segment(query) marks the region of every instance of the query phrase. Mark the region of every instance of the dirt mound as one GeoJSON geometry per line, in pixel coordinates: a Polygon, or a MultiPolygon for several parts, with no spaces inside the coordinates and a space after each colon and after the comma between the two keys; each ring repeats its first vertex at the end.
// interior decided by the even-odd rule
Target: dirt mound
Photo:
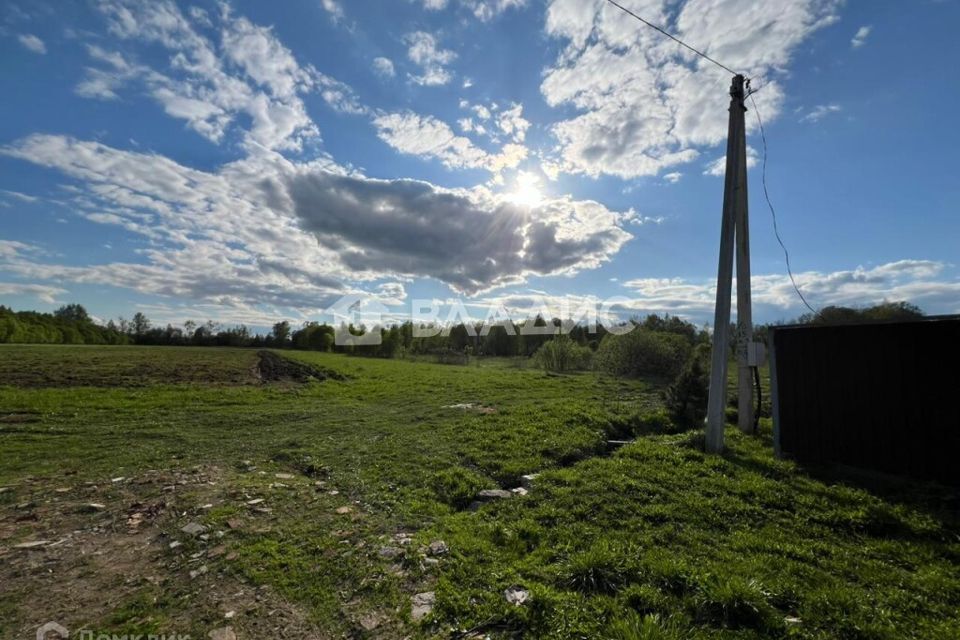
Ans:
{"type": "Polygon", "coordinates": [[[260,380],[266,382],[287,381],[306,382],[312,379],[322,381],[327,379],[344,380],[345,376],[332,370],[285,358],[271,351],[262,350],[257,353],[259,361],[255,369],[256,374],[260,380]]]}

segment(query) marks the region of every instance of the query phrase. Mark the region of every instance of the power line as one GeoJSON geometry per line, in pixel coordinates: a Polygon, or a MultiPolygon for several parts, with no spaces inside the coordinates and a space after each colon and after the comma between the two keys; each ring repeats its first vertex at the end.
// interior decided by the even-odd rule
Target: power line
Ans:
{"type": "Polygon", "coordinates": [[[638,20],[647,26],[655,30],[717,66],[735,76],[741,74],[733,70],[699,50],[689,45],[660,27],[646,20],[613,0],[606,0],[611,4],[627,14],[638,20]]]}
{"type": "MultiPolygon", "coordinates": [[[[779,232],[776,212],[769,195],[766,176],[768,153],[768,147],[762,120],[753,95],[757,90],[748,92],[759,125],[763,146],[762,185],[765,198],[772,216],[775,236],[784,253],[789,278],[795,291],[803,303],[815,316],[820,315],[807,301],[797,284],[791,266],[789,252],[779,232]]],[[[607,2],[634,18],[722,69],[736,76],[744,75],[735,71],[699,50],[689,45],[660,27],[650,22],[613,0],[607,0],[607,2]]],[[[751,80],[747,79],[746,85],[749,90],[751,80]]]]}
{"type": "Polygon", "coordinates": [[[808,302],[802,293],[795,280],[792,270],[789,253],[782,239],[778,229],[777,216],[773,205],[769,196],[766,177],[768,153],[767,141],[763,125],[757,105],[753,96],[754,91],[748,94],[753,106],[758,123],[763,145],[762,182],[763,190],[765,198],[772,216],[774,230],[776,238],[784,253],[789,278],[795,291],[803,303],[816,317],[820,315],[808,302]]]}

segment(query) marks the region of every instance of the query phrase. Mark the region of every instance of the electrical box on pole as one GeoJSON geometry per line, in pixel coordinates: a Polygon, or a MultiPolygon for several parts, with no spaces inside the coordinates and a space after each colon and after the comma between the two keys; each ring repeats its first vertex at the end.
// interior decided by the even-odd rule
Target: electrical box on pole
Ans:
{"type": "Polygon", "coordinates": [[[730,320],[734,255],[737,263],[737,319],[738,398],[739,426],[746,431],[753,428],[753,385],[748,347],[752,342],[752,316],[750,278],[745,120],[746,79],[740,74],[733,77],[730,93],[729,119],[715,314],[714,318],[711,372],[707,412],[706,451],[717,453],[723,451],[727,381],[727,368],[730,355],[730,320]]]}

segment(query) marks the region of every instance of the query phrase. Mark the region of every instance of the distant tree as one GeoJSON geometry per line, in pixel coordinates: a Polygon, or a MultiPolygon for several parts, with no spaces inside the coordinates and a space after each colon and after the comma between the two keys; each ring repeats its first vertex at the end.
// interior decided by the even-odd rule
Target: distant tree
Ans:
{"type": "Polygon", "coordinates": [[[463,323],[451,327],[449,335],[449,348],[454,350],[461,351],[473,340],[468,329],[463,323]]]}
{"type": "Polygon", "coordinates": [[[144,335],[150,328],[151,324],[148,318],[141,312],[137,312],[133,317],[131,324],[132,331],[135,336],[140,337],[144,335]]]}
{"type": "Polygon", "coordinates": [[[62,306],[54,312],[54,316],[62,320],[80,323],[85,323],[92,322],[86,310],[82,305],[74,303],[62,306]]]}
{"type": "Polygon", "coordinates": [[[902,321],[915,320],[924,317],[922,310],[917,306],[904,301],[897,302],[885,302],[863,310],[863,315],[865,319],[875,321],[902,321]]]}
{"type": "Polygon", "coordinates": [[[275,345],[279,347],[286,347],[291,333],[291,328],[289,322],[285,320],[273,325],[272,331],[272,335],[275,345]]]}
{"type": "Polygon", "coordinates": [[[917,306],[904,301],[897,302],[886,302],[873,306],[860,309],[840,306],[828,306],[823,308],[817,314],[809,313],[800,317],[797,322],[807,324],[822,324],[826,325],[847,324],[869,321],[904,321],[920,319],[924,316],[922,310],[917,306]]]}

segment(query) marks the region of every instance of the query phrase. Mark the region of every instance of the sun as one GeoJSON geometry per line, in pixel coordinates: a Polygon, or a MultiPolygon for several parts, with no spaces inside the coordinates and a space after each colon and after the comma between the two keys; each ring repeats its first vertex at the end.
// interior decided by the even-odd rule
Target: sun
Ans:
{"type": "Polygon", "coordinates": [[[506,195],[510,201],[522,206],[533,207],[540,205],[544,198],[543,194],[539,188],[540,180],[535,174],[524,171],[518,173],[513,189],[506,195]]]}

